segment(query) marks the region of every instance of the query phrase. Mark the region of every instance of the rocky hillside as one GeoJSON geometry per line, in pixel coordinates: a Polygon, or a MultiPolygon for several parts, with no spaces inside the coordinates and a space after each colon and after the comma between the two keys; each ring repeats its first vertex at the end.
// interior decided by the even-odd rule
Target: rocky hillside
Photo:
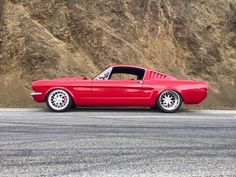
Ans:
{"type": "Polygon", "coordinates": [[[35,106],[29,95],[31,81],[38,79],[51,78],[67,76],[85,76],[90,77],[111,63],[131,63],[147,66],[178,77],[178,78],[207,80],[210,84],[210,98],[200,107],[209,108],[236,108],[236,0],[109,0],[0,0],[0,7],[0,79],[0,107],[14,107],[35,106]]]}

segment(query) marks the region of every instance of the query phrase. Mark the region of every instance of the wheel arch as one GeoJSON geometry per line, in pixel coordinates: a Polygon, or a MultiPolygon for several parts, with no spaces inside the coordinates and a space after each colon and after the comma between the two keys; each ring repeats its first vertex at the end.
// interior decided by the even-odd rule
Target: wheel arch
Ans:
{"type": "Polygon", "coordinates": [[[54,91],[52,90],[60,89],[66,91],[72,99],[72,100],[75,105],[75,96],[74,95],[68,88],[64,87],[51,87],[46,91],[45,96],[45,100],[44,98],[45,102],[50,92],[54,91]]]}
{"type": "Polygon", "coordinates": [[[165,88],[161,90],[158,92],[158,94],[156,98],[156,100],[160,98],[159,97],[161,94],[162,93],[168,90],[174,91],[180,95],[178,96],[180,96],[182,101],[185,103],[183,95],[181,91],[181,90],[174,88],[165,88]]]}

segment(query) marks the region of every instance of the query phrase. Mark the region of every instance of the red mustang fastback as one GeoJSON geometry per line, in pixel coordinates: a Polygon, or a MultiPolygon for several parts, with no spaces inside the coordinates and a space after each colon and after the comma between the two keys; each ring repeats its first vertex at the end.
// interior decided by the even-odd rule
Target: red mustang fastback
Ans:
{"type": "Polygon", "coordinates": [[[206,82],[186,80],[179,80],[171,76],[147,68],[130,65],[111,65],[102,72],[92,79],[82,78],[62,78],[51,80],[39,80],[32,83],[32,88],[34,92],[31,95],[36,102],[45,102],[50,110],[57,112],[61,112],[66,111],[72,107],[77,106],[103,106],[116,107],[114,106],[124,107],[128,106],[133,107],[149,107],[157,109],[163,112],[173,113],[179,110],[183,102],[186,104],[197,104],[203,101],[207,97],[208,87],[206,82]]]}

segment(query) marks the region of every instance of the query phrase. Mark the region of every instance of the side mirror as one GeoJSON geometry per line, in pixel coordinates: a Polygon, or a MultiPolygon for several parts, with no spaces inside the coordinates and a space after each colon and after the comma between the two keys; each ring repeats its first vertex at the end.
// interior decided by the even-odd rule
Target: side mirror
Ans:
{"type": "Polygon", "coordinates": [[[105,80],[106,77],[104,73],[103,75],[99,76],[99,80],[105,80]]]}

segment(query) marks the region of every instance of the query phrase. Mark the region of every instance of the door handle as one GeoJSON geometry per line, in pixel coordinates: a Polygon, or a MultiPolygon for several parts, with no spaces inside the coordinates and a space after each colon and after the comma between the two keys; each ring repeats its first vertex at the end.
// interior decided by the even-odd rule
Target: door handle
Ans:
{"type": "Polygon", "coordinates": [[[136,83],[143,84],[143,81],[141,80],[137,81],[136,82],[136,83]]]}

